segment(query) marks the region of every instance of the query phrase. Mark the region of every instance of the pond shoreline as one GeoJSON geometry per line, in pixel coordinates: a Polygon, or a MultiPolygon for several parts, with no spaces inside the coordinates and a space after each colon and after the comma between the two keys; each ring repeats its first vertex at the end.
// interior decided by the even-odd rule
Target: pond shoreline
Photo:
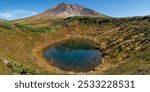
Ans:
{"type": "Polygon", "coordinates": [[[102,56],[102,51],[101,53],[100,49],[97,44],[92,41],[79,38],[71,38],[73,39],[69,39],[62,41],[60,41],[57,43],[52,44],[50,47],[43,52],[43,57],[48,61],[52,63],[53,63],[53,65],[61,69],[61,70],[68,71],[83,72],[87,72],[96,69],[94,68],[100,64],[101,64],[102,56]]]}
{"type": "Polygon", "coordinates": [[[53,69],[51,70],[57,73],[55,74],[72,74],[70,75],[78,74],[85,75],[83,74],[87,75],[86,74],[90,75],[91,74],[96,74],[94,75],[99,74],[103,74],[104,71],[112,67],[115,67],[119,64],[115,65],[114,65],[107,61],[107,59],[106,59],[107,57],[103,57],[102,62],[101,60],[101,64],[96,67],[95,67],[94,71],[92,70],[93,71],[83,72],[67,71],[61,70],[55,66],[51,63],[46,60],[42,55],[45,50],[49,48],[49,46],[50,46],[58,42],[63,41],[69,39],[74,39],[79,38],[77,39],[81,38],[80,39],[90,40],[97,44],[99,47],[100,49],[100,43],[95,39],[91,37],[87,36],[76,35],[76,36],[71,35],[67,35],[66,37],[59,39],[56,40],[47,44],[44,44],[40,45],[33,49],[33,53],[35,57],[39,59],[40,61],[46,63],[44,64],[49,64],[47,65],[53,69]]]}

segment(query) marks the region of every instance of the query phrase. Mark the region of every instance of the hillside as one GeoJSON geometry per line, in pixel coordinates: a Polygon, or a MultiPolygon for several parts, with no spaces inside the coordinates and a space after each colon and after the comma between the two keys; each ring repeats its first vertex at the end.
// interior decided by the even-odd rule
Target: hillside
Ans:
{"type": "Polygon", "coordinates": [[[106,18],[110,16],[108,16],[103,14],[95,11],[95,10],[90,9],[83,6],[81,6],[77,4],[71,4],[61,3],[57,5],[56,6],[49,9],[41,13],[34,16],[33,16],[26,18],[20,19],[17,21],[28,21],[32,22],[36,20],[36,21],[40,21],[44,20],[42,21],[48,20],[59,19],[60,17],[60,19],[64,18],[63,19],[68,17],[79,16],[93,17],[97,17],[106,18]]]}
{"type": "Polygon", "coordinates": [[[42,13],[32,17],[33,18],[37,19],[46,18],[55,18],[53,19],[60,18],[64,18],[74,16],[84,16],[99,17],[106,17],[106,15],[104,15],[95,11],[79,5],[75,4],[70,4],[62,3],[58,5],[50,9],[49,9],[42,13]]]}
{"type": "Polygon", "coordinates": [[[0,18],[0,22],[7,21],[7,20],[0,18]]]}
{"type": "Polygon", "coordinates": [[[19,21],[8,22],[4,22],[0,23],[0,74],[150,74],[150,16],[146,16],[142,17],[118,18],[100,18],[94,17],[71,17],[63,19],[56,19],[50,20],[52,19],[41,21],[25,21],[17,22],[19,21]],[[95,70],[83,73],[83,72],[62,71],[58,69],[48,62],[42,57],[42,53],[45,48],[51,44],[63,40],[72,38],[82,38],[91,40],[99,44],[99,46],[104,54],[102,64],[95,68],[95,70]]]}

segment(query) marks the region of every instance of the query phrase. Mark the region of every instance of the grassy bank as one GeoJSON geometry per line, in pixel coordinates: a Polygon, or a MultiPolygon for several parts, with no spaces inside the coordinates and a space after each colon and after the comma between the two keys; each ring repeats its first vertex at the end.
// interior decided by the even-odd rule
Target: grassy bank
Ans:
{"type": "Polygon", "coordinates": [[[65,19],[53,20],[48,20],[39,24],[39,21],[35,21],[29,22],[23,21],[15,22],[17,21],[9,22],[1,22],[0,25],[0,74],[150,74],[150,19],[149,15],[144,17],[120,18],[103,18],[81,17],[74,17],[65,19]],[[80,38],[89,39],[99,44],[99,46],[104,53],[104,57],[102,61],[102,64],[96,67],[95,71],[91,71],[86,73],[78,73],[62,71],[53,66],[42,57],[42,50],[49,45],[64,39],[69,39],[72,38],[80,38]]]}

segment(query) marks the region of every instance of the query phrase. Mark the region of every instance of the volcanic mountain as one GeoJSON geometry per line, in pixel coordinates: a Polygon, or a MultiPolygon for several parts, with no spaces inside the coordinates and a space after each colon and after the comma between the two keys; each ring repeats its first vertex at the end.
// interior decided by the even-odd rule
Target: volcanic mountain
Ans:
{"type": "Polygon", "coordinates": [[[33,16],[32,18],[36,19],[51,18],[64,18],[74,16],[84,16],[99,17],[109,17],[107,16],[102,14],[95,11],[79,5],[75,4],[68,4],[62,3],[58,5],[40,14],[33,16]]]}
{"type": "MultiPolygon", "coordinates": [[[[85,7],[74,4],[66,4],[62,3],[57,6],[42,13],[34,16],[18,20],[9,21],[5,22],[0,22],[0,75],[7,75],[5,74],[14,75],[60,75],[69,75],[73,74],[78,75],[101,75],[119,75],[150,75],[150,16],[137,17],[117,18],[110,17],[106,18],[108,16],[103,15],[85,7]],[[66,53],[63,51],[67,51],[67,54],[73,57],[76,57],[74,51],[80,52],[81,58],[86,58],[82,55],[83,51],[78,50],[89,50],[91,51],[95,58],[90,60],[93,62],[87,63],[89,67],[93,64],[101,63],[90,71],[86,72],[85,71],[77,72],[76,65],[69,65],[73,62],[68,62],[69,68],[64,66],[60,67],[61,68],[57,67],[64,64],[58,63],[53,60],[44,58],[42,54],[46,51],[49,51],[50,47],[52,52],[57,52],[52,54],[59,58],[58,52],[60,54],[66,53]],[[98,50],[102,52],[102,60],[97,60],[97,56],[93,51],[98,50]],[[91,44],[86,42],[80,43],[80,38],[87,41],[94,42],[91,46],[85,46],[82,44],[91,44]],[[77,40],[77,44],[71,41],[69,43],[67,40],[77,40]],[[90,50],[94,44],[96,44],[93,50],[90,50]],[[69,51],[73,52],[72,54],[68,54],[68,50],[69,51]],[[72,17],[69,16],[81,16],[79,17],[72,17]],[[95,16],[93,17],[84,17],[86,16],[95,16]],[[68,18],[64,19],[65,17],[71,17],[68,18]],[[70,68],[74,70],[68,70],[70,68]],[[67,42],[65,44],[62,42],[67,42]],[[57,45],[61,44],[61,46],[57,45]]],[[[83,68],[87,69],[83,64],[83,68]]],[[[89,60],[89,58],[89,57],[85,59],[89,60]]],[[[68,57],[67,55],[64,56],[68,57]]]]}

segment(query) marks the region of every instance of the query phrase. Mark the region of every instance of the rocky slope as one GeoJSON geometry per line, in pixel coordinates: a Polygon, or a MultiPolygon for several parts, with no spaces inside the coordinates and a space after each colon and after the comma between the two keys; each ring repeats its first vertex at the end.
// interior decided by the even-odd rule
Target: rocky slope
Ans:
{"type": "Polygon", "coordinates": [[[58,5],[42,13],[32,17],[33,18],[37,19],[46,18],[64,18],[74,16],[84,16],[99,17],[107,17],[107,16],[102,14],[95,11],[79,5],[75,4],[68,4],[62,3],[58,5]]]}

